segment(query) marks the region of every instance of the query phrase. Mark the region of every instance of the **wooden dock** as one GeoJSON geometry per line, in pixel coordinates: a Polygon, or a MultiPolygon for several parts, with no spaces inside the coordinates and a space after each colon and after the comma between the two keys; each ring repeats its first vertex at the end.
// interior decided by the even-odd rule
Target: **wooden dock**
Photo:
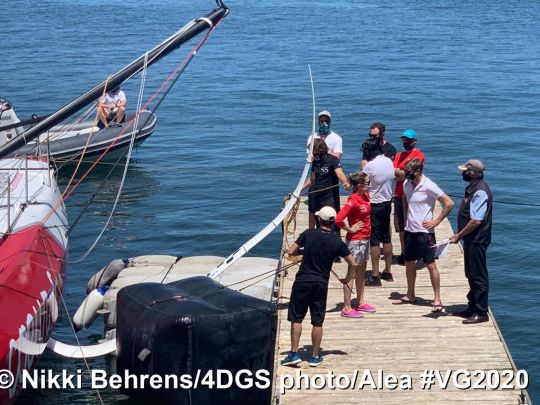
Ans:
{"type": "MultiPolygon", "coordinates": [[[[450,316],[449,312],[465,309],[468,284],[464,274],[461,246],[452,245],[447,253],[436,262],[441,276],[441,296],[445,309],[443,313],[431,314],[432,289],[427,268],[418,270],[416,288],[419,305],[392,305],[392,300],[400,297],[406,290],[405,267],[395,264],[392,268],[395,282],[382,281],[382,287],[365,287],[367,302],[376,307],[378,311],[361,319],[340,318],[343,295],[342,284],[331,275],[322,345],[323,364],[315,368],[308,365],[311,354],[311,327],[309,313],[304,321],[299,353],[303,360],[299,367],[281,367],[280,362],[290,349],[290,324],[287,320],[287,307],[291,289],[298,266],[292,267],[280,281],[278,332],[276,350],[276,403],[281,404],[419,404],[511,404],[530,403],[523,389],[461,389],[455,386],[451,378],[446,389],[440,388],[436,376],[430,389],[421,387],[421,374],[426,370],[439,370],[442,379],[448,370],[452,370],[452,376],[459,370],[482,370],[491,376],[494,386],[497,378],[490,370],[496,370],[502,381],[508,380],[500,374],[505,370],[517,371],[492,315],[489,322],[473,325],[463,325],[460,317],[450,316]],[[322,375],[327,376],[330,371],[336,376],[344,374],[352,381],[357,372],[355,389],[331,389],[328,385],[322,389],[289,389],[283,394],[279,394],[282,379],[300,373],[307,376],[322,375]],[[401,376],[411,376],[412,389],[390,388],[387,383],[380,387],[377,381],[381,372],[387,378],[391,373],[407,385],[401,376]],[[376,388],[366,378],[366,369],[372,375],[376,388]],[[360,390],[361,376],[366,383],[360,390]]],[[[297,216],[296,235],[288,235],[288,241],[293,242],[298,234],[307,228],[307,204],[301,203],[297,216]]],[[[449,221],[445,220],[436,230],[437,239],[441,240],[453,234],[449,221]]],[[[334,264],[333,269],[341,276],[346,275],[346,264],[334,264]]],[[[472,377],[472,382],[486,385],[491,383],[478,375],[472,377]]],[[[393,234],[394,251],[400,253],[399,240],[397,234],[393,234]]],[[[463,372],[457,383],[464,383],[463,372]]],[[[343,379],[335,382],[345,385],[347,380],[343,379]]],[[[385,265],[381,260],[381,272],[385,265]]],[[[516,384],[514,378],[509,383],[516,384]]]]}

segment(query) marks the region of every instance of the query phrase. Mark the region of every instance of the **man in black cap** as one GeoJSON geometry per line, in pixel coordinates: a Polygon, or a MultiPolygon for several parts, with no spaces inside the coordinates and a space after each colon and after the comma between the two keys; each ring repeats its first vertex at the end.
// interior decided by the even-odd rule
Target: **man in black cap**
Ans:
{"type": "Polygon", "coordinates": [[[470,290],[467,296],[469,308],[454,315],[464,317],[463,324],[474,324],[488,321],[488,298],[489,284],[486,257],[487,249],[491,241],[492,219],[492,195],[489,187],[483,178],[485,168],[483,163],[479,160],[469,160],[464,164],[457,167],[462,171],[463,180],[469,183],[465,190],[465,194],[458,213],[458,232],[449,238],[451,243],[456,243],[463,240],[465,274],[469,282],[470,290]]]}

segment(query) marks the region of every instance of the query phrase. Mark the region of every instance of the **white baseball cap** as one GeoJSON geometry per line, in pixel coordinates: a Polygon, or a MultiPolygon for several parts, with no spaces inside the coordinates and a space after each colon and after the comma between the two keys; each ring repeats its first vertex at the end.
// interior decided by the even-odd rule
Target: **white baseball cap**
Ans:
{"type": "Polygon", "coordinates": [[[337,214],[334,208],[333,208],[329,206],[325,206],[320,210],[315,213],[315,215],[319,217],[321,220],[326,221],[335,221],[337,214]]]}
{"type": "Polygon", "coordinates": [[[325,110],[323,111],[321,111],[318,115],[319,119],[322,116],[328,116],[331,120],[331,116],[330,112],[329,112],[325,110]]]}

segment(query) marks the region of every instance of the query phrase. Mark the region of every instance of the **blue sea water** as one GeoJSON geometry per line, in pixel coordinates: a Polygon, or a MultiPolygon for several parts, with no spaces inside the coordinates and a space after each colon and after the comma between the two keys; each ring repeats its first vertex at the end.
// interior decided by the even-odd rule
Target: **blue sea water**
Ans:
{"type": "MultiPolygon", "coordinates": [[[[117,211],[94,252],[84,261],[70,264],[65,299],[72,314],[83,297],[87,279],[112,259],[145,254],[228,255],[265,225],[279,211],[283,197],[295,188],[305,157],[305,139],[313,124],[308,64],[313,70],[318,108],[332,111],[333,129],[343,136],[345,154],[342,161],[346,171],[357,170],[360,146],[374,120],[387,124],[387,139],[400,149],[399,134],[405,129],[414,127],[427,158],[426,173],[450,195],[461,196],[465,184],[455,166],[470,158],[481,158],[487,166],[486,178],[494,193],[494,238],[488,254],[491,283],[490,304],[516,364],[529,372],[531,398],[540,398],[540,333],[535,314],[539,281],[537,256],[540,194],[537,177],[537,148],[540,130],[540,3],[536,1],[364,1],[276,0],[271,2],[230,0],[231,12],[197,55],[158,112],[158,129],[135,153],[117,211]]],[[[4,1],[2,20],[3,31],[0,94],[12,101],[20,118],[52,112],[154,46],[186,22],[213,9],[211,0],[106,3],[95,0],[50,0],[38,2],[4,1]]],[[[122,176],[117,170],[70,237],[70,260],[76,261],[94,241],[106,219],[122,176]]],[[[96,393],[88,389],[74,393],[68,390],[28,391],[21,394],[21,403],[96,403],[96,393]]],[[[106,166],[92,173],[67,203],[71,220],[75,219],[106,174],[106,166]]],[[[145,96],[150,95],[186,55],[193,43],[148,71],[145,96]]],[[[45,354],[39,368],[82,369],[83,364],[45,354]]],[[[255,250],[256,255],[276,256],[281,236],[276,232],[255,250]]],[[[65,314],[54,332],[60,340],[74,341],[65,314]]],[[[125,86],[131,107],[136,103],[139,82],[137,77],[125,86]]],[[[80,337],[87,344],[102,331],[98,325],[80,337]]],[[[107,404],[125,398],[110,390],[101,393],[107,404]]],[[[111,367],[110,360],[93,360],[90,367],[111,367]]],[[[70,177],[61,173],[60,180],[64,185],[70,177]]]]}

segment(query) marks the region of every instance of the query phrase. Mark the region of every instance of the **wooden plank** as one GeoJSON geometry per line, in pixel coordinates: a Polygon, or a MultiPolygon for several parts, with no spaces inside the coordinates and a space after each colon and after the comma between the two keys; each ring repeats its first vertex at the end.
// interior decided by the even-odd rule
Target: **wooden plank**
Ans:
{"type": "MultiPolygon", "coordinates": [[[[462,250],[459,246],[452,245],[447,253],[436,262],[441,276],[441,297],[446,310],[441,314],[431,314],[431,304],[433,293],[427,268],[417,270],[416,290],[420,300],[419,305],[392,305],[392,301],[406,291],[405,266],[393,265],[394,282],[383,282],[383,287],[365,287],[366,300],[377,308],[377,314],[368,314],[362,319],[350,319],[339,317],[343,301],[343,286],[331,275],[322,345],[323,364],[316,368],[310,368],[307,362],[311,355],[310,321],[308,315],[304,321],[299,353],[304,360],[297,369],[280,365],[279,361],[287,354],[290,347],[290,324],[287,320],[287,306],[292,284],[299,266],[294,266],[280,279],[278,332],[276,352],[276,397],[280,404],[328,403],[389,404],[405,403],[448,404],[466,403],[487,404],[516,404],[520,389],[490,390],[458,389],[450,383],[447,389],[420,389],[420,375],[425,369],[439,370],[443,376],[447,370],[496,370],[499,374],[505,370],[513,370],[513,364],[498,333],[493,320],[479,325],[463,325],[460,318],[451,316],[448,312],[465,308],[468,284],[464,275],[462,250]],[[280,377],[295,376],[298,371],[307,377],[329,373],[353,375],[356,369],[360,374],[367,369],[375,376],[380,369],[386,375],[410,375],[414,385],[413,390],[391,389],[387,388],[354,390],[324,388],[320,390],[295,389],[287,391],[285,395],[279,395],[280,377]]],[[[290,244],[307,226],[307,205],[302,203],[297,215],[296,233],[287,237],[290,244]]],[[[443,239],[453,234],[449,221],[445,220],[436,230],[437,239],[443,239]]],[[[346,264],[334,264],[333,270],[341,276],[346,274],[346,264]]],[[[400,252],[398,234],[393,234],[394,252],[400,252]]],[[[385,265],[381,260],[381,272],[385,265]]],[[[372,268],[369,262],[368,271],[372,268]]]]}

